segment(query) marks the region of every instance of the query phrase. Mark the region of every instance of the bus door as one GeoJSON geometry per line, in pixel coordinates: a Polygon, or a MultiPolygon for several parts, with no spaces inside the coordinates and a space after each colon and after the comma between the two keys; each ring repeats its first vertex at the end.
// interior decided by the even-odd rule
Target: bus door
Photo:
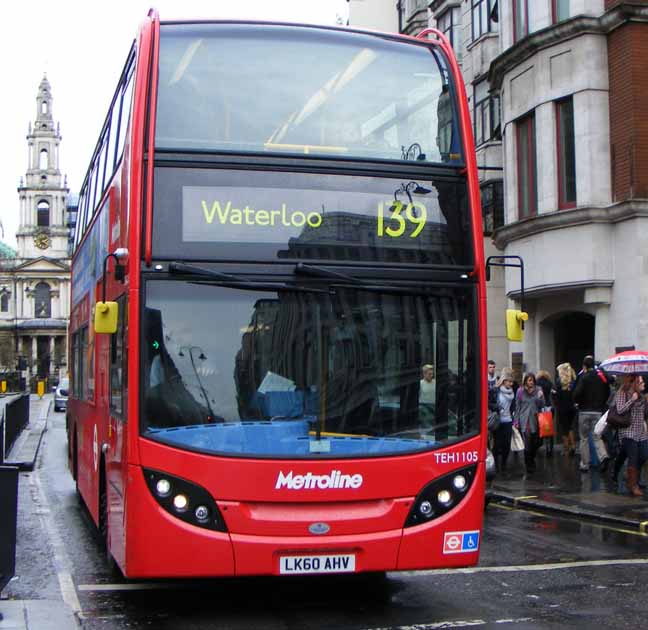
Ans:
{"type": "Polygon", "coordinates": [[[117,331],[109,337],[109,389],[108,393],[109,423],[108,448],[106,454],[107,494],[109,503],[108,524],[112,553],[119,564],[124,567],[125,493],[127,466],[127,356],[126,347],[128,326],[127,317],[127,295],[117,298],[119,314],[117,331]]]}

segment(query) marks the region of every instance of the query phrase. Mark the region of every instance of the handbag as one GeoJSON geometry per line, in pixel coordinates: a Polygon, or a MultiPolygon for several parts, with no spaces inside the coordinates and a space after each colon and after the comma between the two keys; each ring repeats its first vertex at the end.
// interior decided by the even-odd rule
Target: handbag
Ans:
{"type": "Polygon", "coordinates": [[[553,437],[554,435],[553,419],[551,411],[540,411],[538,414],[538,419],[539,437],[542,438],[553,437]]]}
{"type": "Polygon", "coordinates": [[[594,434],[599,437],[601,437],[607,427],[607,421],[609,410],[600,417],[596,424],[594,428],[594,434]]]}
{"type": "Polygon", "coordinates": [[[513,426],[512,430],[511,441],[511,452],[519,452],[524,450],[524,441],[522,437],[518,428],[513,426]]]}
{"type": "Polygon", "coordinates": [[[608,411],[607,419],[606,420],[608,424],[614,428],[626,428],[630,426],[632,420],[630,412],[630,408],[623,414],[619,414],[616,404],[613,404],[608,411]]]}
{"type": "Polygon", "coordinates": [[[489,411],[487,420],[488,426],[488,431],[496,431],[500,425],[500,416],[498,412],[494,411],[489,411]]]}

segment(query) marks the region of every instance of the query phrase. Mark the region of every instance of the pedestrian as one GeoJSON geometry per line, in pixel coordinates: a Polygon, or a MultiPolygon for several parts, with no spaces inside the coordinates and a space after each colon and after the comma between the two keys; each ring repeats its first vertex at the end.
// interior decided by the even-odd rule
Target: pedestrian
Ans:
{"type": "Polygon", "coordinates": [[[575,445],[576,409],[573,397],[573,391],[576,379],[576,375],[574,370],[570,363],[562,363],[557,366],[557,379],[556,386],[552,392],[552,400],[557,419],[556,424],[558,428],[562,439],[563,447],[563,455],[575,456],[575,445]]]}
{"type": "Polygon", "coordinates": [[[582,472],[589,470],[591,459],[589,443],[590,436],[593,441],[601,472],[606,470],[609,459],[606,448],[601,438],[594,433],[593,429],[600,416],[606,411],[610,388],[607,377],[601,369],[596,369],[592,355],[586,355],[583,360],[583,368],[577,380],[574,391],[573,398],[578,407],[578,427],[580,442],[580,462],[579,467],[582,472]]]}
{"type": "Polygon", "coordinates": [[[419,409],[420,423],[427,433],[431,432],[434,428],[436,419],[436,390],[435,367],[431,364],[424,364],[421,369],[421,373],[422,377],[419,384],[419,409]]]}
{"type": "Polygon", "coordinates": [[[524,376],[522,386],[517,391],[515,398],[515,421],[524,439],[525,448],[524,453],[526,470],[529,475],[535,472],[536,466],[535,457],[540,444],[538,424],[538,414],[545,406],[544,396],[541,388],[537,386],[536,377],[534,373],[529,372],[524,376]]]}
{"type": "Polygon", "coordinates": [[[497,384],[498,380],[496,374],[496,362],[490,358],[487,363],[487,374],[488,390],[495,389],[497,388],[497,384]]]}
{"type": "Polygon", "coordinates": [[[619,438],[621,442],[621,451],[618,457],[623,459],[627,458],[628,462],[627,473],[627,484],[630,494],[635,497],[642,497],[643,493],[639,487],[639,472],[644,464],[648,459],[648,431],[646,425],[647,402],[644,394],[645,384],[643,377],[639,375],[630,374],[624,376],[622,384],[615,396],[614,403],[619,414],[629,412],[631,421],[628,427],[619,429],[619,438]]]}
{"type": "Polygon", "coordinates": [[[497,382],[497,410],[499,414],[500,423],[494,433],[494,446],[493,453],[495,460],[497,472],[507,473],[507,462],[510,452],[511,441],[513,422],[513,416],[515,409],[515,397],[512,386],[513,384],[513,372],[511,368],[503,368],[500,377],[497,382]]]}
{"type": "MultiPolygon", "coordinates": [[[[537,379],[537,385],[542,389],[545,402],[545,407],[543,411],[547,411],[552,413],[552,423],[553,421],[553,411],[551,407],[551,393],[554,388],[550,374],[544,370],[539,370],[536,375],[537,379]]],[[[549,458],[553,456],[554,437],[553,436],[542,438],[543,442],[544,441],[546,453],[549,458]]]]}

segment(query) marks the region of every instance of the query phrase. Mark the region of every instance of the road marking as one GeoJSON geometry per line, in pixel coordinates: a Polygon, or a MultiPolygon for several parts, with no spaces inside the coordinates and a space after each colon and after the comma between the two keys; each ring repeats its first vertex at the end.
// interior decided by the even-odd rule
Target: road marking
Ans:
{"type": "MultiPolygon", "coordinates": [[[[579,561],[556,563],[521,565],[486,566],[480,567],[439,569],[408,571],[388,572],[389,576],[394,578],[405,577],[417,577],[429,575],[443,575],[489,573],[528,572],[563,570],[568,569],[608,566],[641,565],[648,565],[648,558],[633,558],[629,559],[618,559],[579,561]]],[[[80,592],[109,592],[182,589],[190,589],[195,587],[195,582],[189,581],[182,582],[148,582],[126,583],[86,584],[77,585],[76,590],[80,592]]]]}
{"type": "Polygon", "coordinates": [[[395,577],[404,576],[409,577],[413,577],[425,575],[442,575],[463,574],[486,573],[501,573],[521,571],[525,572],[546,571],[606,566],[641,565],[648,565],[648,558],[632,558],[626,559],[595,560],[540,564],[491,566],[466,568],[436,569],[431,570],[409,571],[400,572],[391,574],[395,577]]]}
{"type": "Polygon", "coordinates": [[[39,473],[36,468],[29,476],[30,493],[37,506],[37,513],[43,528],[48,536],[49,542],[54,553],[53,562],[56,569],[59,586],[64,602],[72,611],[75,617],[75,621],[82,611],[71,573],[72,564],[67,554],[65,546],[54,521],[49,503],[41,482],[39,473]]]}
{"type": "MultiPolygon", "coordinates": [[[[496,503],[492,503],[490,507],[510,511],[525,512],[535,516],[542,517],[546,519],[560,519],[575,522],[575,521],[582,522],[574,515],[558,515],[535,511],[529,508],[516,508],[496,503]]],[[[628,534],[641,537],[648,537],[648,532],[640,526],[639,530],[633,530],[616,527],[602,523],[588,521],[588,525],[602,529],[628,534]]],[[[648,525],[647,520],[644,524],[648,525]]]]}
{"type": "Polygon", "coordinates": [[[156,590],[168,590],[175,589],[190,588],[196,584],[191,582],[181,583],[165,582],[161,583],[149,582],[138,582],[136,583],[118,583],[96,584],[82,584],[77,586],[78,592],[98,592],[156,590]]]}
{"type": "Polygon", "coordinates": [[[524,622],[532,622],[534,618],[526,617],[514,619],[502,619],[493,621],[489,621],[481,619],[463,620],[453,620],[419,624],[384,627],[370,629],[373,630],[430,630],[452,628],[470,627],[494,624],[525,623],[524,622]]]}
{"type": "Polygon", "coordinates": [[[537,495],[529,495],[525,496],[513,497],[513,503],[516,507],[518,503],[520,500],[533,499],[537,498],[537,495]]]}

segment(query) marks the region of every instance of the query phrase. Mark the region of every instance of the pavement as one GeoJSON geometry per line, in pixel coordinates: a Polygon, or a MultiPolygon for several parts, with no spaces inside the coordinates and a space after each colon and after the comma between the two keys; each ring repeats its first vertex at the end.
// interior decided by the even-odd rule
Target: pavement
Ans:
{"type": "MultiPolygon", "coordinates": [[[[73,613],[62,600],[44,599],[22,600],[9,600],[0,596],[0,630],[78,630],[79,625],[73,613]]],[[[4,465],[17,466],[22,473],[34,470],[42,441],[47,428],[47,419],[53,399],[52,394],[47,394],[41,399],[35,395],[30,396],[30,420],[7,455],[4,465]]],[[[19,478],[19,484],[25,482],[19,478]]],[[[16,558],[17,565],[21,559],[16,558]]]]}
{"type": "MultiPolygon", "coordinates": [[[[544,445],[537,455],[537,471],[531,475],[525,474],[522,454],[511,453],[507,473],[497,475],[490,485],[488,492],[491,500],[522,508],[574,518],[602,522],[644,533],[648,533],[648,494],[644,488],[644,498],[631,497],[623,479],[625,468],[620,472],[618,485],[612,479],[612,464],[605,473],[593,466],[586,472],[579,471],[579,455],[571,456],[563,454],[561,445],[555,447],[552,456],[547,456],[544,445]]],[[[648,475],[643,474],[644,479],[648,485],[648,475]]]]}

